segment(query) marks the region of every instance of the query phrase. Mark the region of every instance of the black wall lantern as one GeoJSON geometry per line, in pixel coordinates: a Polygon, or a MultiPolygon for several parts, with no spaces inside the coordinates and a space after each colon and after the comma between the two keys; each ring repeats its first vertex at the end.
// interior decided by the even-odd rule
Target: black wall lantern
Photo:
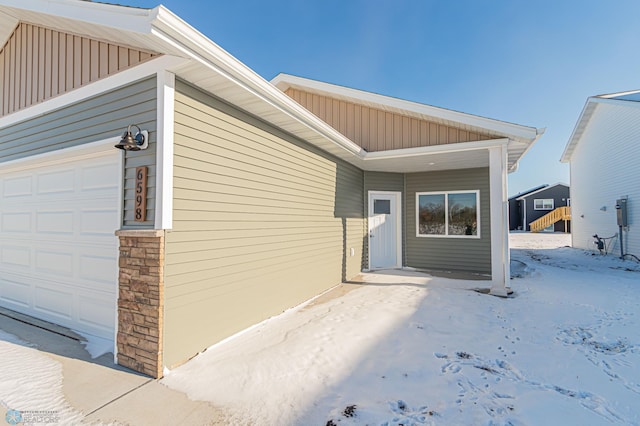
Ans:
{"type": "Polygon", "coordinates": [[[143,150],[148,147],[148,131],[142,131],[138,126],[134,124],[130,124],[127,129],[124,133],[119,143],[115,145],[116,148],[128,151],[134,151],[143,150]],[[131,130],[132,126],[133,127],[137,128],[137,133],[133,136],[131,130]]]}

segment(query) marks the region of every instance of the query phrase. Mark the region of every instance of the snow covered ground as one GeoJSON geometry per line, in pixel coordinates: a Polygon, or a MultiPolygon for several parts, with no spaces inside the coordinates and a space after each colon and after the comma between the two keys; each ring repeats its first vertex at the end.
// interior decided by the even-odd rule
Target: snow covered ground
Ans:
{"type": "Polygon", "coordinates": [[[510,282],[515,295],[507,300],[470,290],[488,282],[453,280],[404,272],[367,274],[368,285],[348,285],[338,289],[339,297],[324,297],[275,317],[207,350],[184,365],[167,373],[163,384],[188,393],[190,398],[210,401],[227,409],[226,424],[277,425],[562,425],[640,424],[640,264],[565,247],[571,243],[567,234],[511,234],[514,279],[510,282]]]}
{"type": "Polygon", "coordinates": [[[34,349],[32,345],[19,339],[13,335],[0,330],[0,411],[5,413],[4,419],[0,420],[0,424],[52,424],[59,423],[62,419],[69,424],[79,424],[83,417],[81,413],[73,409],[65,399],[62,385],[63,377],[61,364],[53,360],[44,354],[34,349]],[[37,407],[37,411],[14,411],[15,407],[37,407]]]}
{"type": "MultiPolygon", "coordinates": [[[[488,281],[467,281],[434,277],[405,271],[389,271],[363,275],[368,284],[349,283],[304,305],[288,311],[208,349],[184,365],[167,373],[161,383],[224,408],[227,414],[223,423],[229,425],[527,425],[640,425],[640,264],[567,247],[570,241],[566,234],[511,234],[514,279],[510,282],[515,294],[506,300],[471,290],[488,285],[488,281]]],[[[14,407],[36,407],[42,416],[49,410],[69,425],[83,422],[83,414],[70,407],[62,388],[63,376],[60,364],[19,339],[0,330],[0,413],[14,407]]]]}

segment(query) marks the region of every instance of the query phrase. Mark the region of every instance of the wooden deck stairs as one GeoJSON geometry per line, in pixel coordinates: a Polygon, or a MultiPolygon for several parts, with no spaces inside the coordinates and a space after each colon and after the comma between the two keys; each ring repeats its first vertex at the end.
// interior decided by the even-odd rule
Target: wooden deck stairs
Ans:
{"type": "Polygon", "coordinates": [[[529,224],[531,232],[539,232],[561,220],[564,220],[565,232],[567,232],[567,221],[571,221],[571,208],[568,206],[563,206],[558,208],[557,208],[545,215],[534,221],[529,224]]]}

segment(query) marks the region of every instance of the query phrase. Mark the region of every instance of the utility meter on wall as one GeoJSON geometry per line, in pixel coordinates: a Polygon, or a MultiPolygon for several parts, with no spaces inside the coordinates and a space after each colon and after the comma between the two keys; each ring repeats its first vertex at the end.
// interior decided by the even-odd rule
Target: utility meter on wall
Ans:
{"type": "Polygon", "coordinates": [[[627,205],[627,199],[625,198],[616,200],[616,205],[615,205],[617,216],[617,225],[620,226],[624,226],[624,227],[628,226],[627,205]]]}

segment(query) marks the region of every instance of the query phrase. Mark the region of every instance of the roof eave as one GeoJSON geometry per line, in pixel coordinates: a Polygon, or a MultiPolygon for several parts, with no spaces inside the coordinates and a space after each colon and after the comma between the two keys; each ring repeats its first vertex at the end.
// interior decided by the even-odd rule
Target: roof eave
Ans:
{"type": "Polygon", "coordinates": [[[598,101],[594,96],[587,99],[570,137],[560,159],[561,163],[569,163],[574,150],[577,144],[588,124],[592,116],[598,101]]]}
{"type": "Polygon", "coordinates": [[[320,134],[342,149],[346,155],[345,159],[350,160],[350,156],[362,157],[363,149],[324,122],[268,82],[255,72],[163,6],[159,6],[156,20],[152,23],[154,35],[178,47],[196,60],[213,69],[238,86],[272,107],[278,112],[286,115],[320,134]]]}
{"type": "Polygon", "coordinates": [[[562,182],[557,182],[557,183],[550,185],[546,185],[543,187],[536,190],[532,191],[522,194],[515,199],[520,200],[522,200],[538,193],[549,190],[555,187],[560,185],[565,186],[570,189],[570,185],[562,182]]]}
{"type": "Polygon", "coordinates": [[[541,129],[493,119],[443,108],[396,98],[337,85],[304,78],[287,74],[281,73],[270,81],[283,92],[292,87],[308,88],[314,90],[324,92],[330,95],[337,95],[348,98],[357,103],[364,101],[380,105],[382,107],[391,107],[400,111],[412,112],[436,118],[460,123],[491,132],[497,132],[502,136],[514,139],[521,139],[532,140],[536,138],[541,129]]]}
{"type": "MultiPolygon", "coordinates": [[[[42,23],[55,29],[74,33],[72,28],[63,28],[55,24],[55,19],[80,21],[125,32],[148,33],[157,8],[150,9],[131,7],[88,1],[66,0],[51,0],[47,1],[27,0],[2,0],[0,7],[7,14],[14,17],[17,22],[21,20],[30,21],[22,17],[26,14],[35,13],[55,18],[42,23]]],[[[14,28],[7,28],[6,31],[12,31],[14,28]]],[[[6,34],[2,40],[6,39],[6,34]]]]}

